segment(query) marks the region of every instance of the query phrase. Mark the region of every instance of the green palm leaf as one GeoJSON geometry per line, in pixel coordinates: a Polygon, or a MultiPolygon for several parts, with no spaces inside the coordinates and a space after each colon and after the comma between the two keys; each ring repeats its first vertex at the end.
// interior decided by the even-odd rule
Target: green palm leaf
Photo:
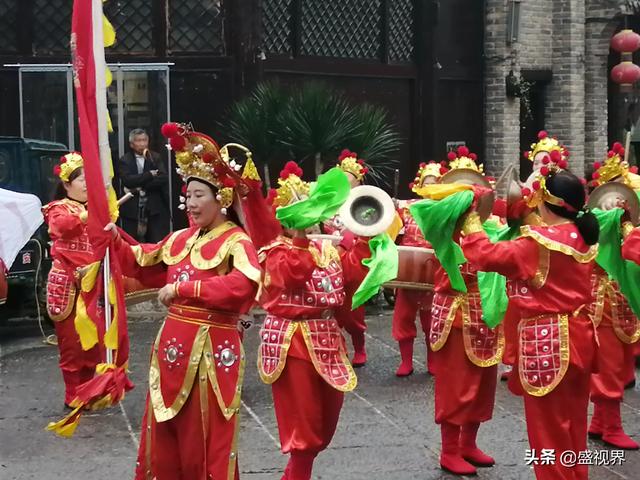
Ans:
{"type": "Polygon", "coordinates": [[[276,82],[265,82],[257,85],[251,95],[234,103],[231,107],[227,122],[224,127],[230,140],[244,145],[251,150],[255,159],[261,163],[270,163],[277,159],[288,157],[288,152],[278,140],[282,134],[281,127],[282,112],[286,109],[287,101],[287,94],[276,82]]]}
{"type": "Polygon", "coordinates": [[[369,169],[368,182],[383,187],[391,187],[394,171],[399,165],[397,154],[402,141],[394,126],[388,121],[386,109],[366,103],[354,108],[354,115],[353,130],[349,132],[344,146],[358,153],[359,157],[364,159],[369,169]]]}
{"type": "Polygon", "coordinates": [[[334,158],[344,144],[349,132],[353,130],[353,110],[345,99],[340,95],[321,83],[312,82],[305,85],[291,97],[288,107],[283,113],[282,121],[283,129],[282,144],[290,149],[300,161],[316,160],[316,169],[324,169],[324,161],[330,158],[334,158]]]}

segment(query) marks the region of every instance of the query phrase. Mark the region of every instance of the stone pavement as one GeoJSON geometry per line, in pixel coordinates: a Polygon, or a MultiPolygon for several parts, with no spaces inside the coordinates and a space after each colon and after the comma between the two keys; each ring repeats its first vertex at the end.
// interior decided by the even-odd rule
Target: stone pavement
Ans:
{"type": "MultiPolygon", "coordinates": [[[[132,379],[137,386],[120,405],[109,410],[85,415],[72,439],[57,438],[44,430],[45,424],[62,416],[63,385],[57,365],[57,348],[44,345],[35,321],[13,320],[0,328],[0,480],[46,480],[123,479],[132,478],[144,401],[148,354],[162,318],[162,312],[150,302],[136,307],[130,317],[132,379]]],[[[417,339],[414,360],[416,374],[401,380],[393,375],[400,355],[390,333],[390,309],[372,311],[368,317],[369,330],[367,335],[369,362],[365,367],[357,370],[359,381],[356,391],[347,395],[337,432],[331,447],[319,456],[314,469],[314,479],[381,480],[428,480],[457,478],[441,472],[438,465],[439,431],[433,421],[433,379],[427,375],[424,365],[424,343],[417,339]]],[[[248,480],[278,480],[287,459],[278,451],[278,436],[269,387],[260,382],[255,365],[258,342],[258,327],[254,326],[247,332],[245,344],[248,359],[241,414],[240,457],[241,478],[248,480]]],[[[521,399],[509,393],[504,382],[498,384],[496,407],[493,420],[483,425],[479,435],[479,445],[497,459],[497,465],[489,469],[481,469],[477,478],[503,480],[534,479],[532,471],[525,463],[525,452],[528,447],[521,399]]],[[[592,468],[590,479],[595,480],[640,479],[640,452],[627,452],[624,465],[592,468]]],[[[626,392],[623,414],[627,431],[640,438],[640,390],[626,392]]],[[[592,450],[605,448],[597,443],[589,443],[592,450]]]]}

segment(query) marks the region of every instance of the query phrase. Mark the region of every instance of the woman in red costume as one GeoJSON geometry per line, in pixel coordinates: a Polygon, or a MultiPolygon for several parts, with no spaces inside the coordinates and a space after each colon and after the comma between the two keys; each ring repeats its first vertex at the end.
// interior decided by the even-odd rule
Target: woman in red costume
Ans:
{"type": "Polygon", "coordinates": [[[238,327],[239,316],[247,313],[253,304],[261,274],[255,250],[248,236],[232,219],[231,207],[241,182],[235,162],[222,157],[217,145],[210,137],[193,131],[187,125],[165,124],[162,130],[176,153],[178,172],[187,184],[186,205],[193,222],[192,227],[172,233],[159,244],[130,245],[123,241],[119,242],[118,253],[125,273],[150,286],[159,288],[159,300],[169,307],[167,317],[158,334],[152,350],[149,377],[149,390],[135,475],[136,480],[183,480],[238,479],[237,452],[238,416],[245,358],[238,327]]]}
{"type": "MultiPolygon", "coordinates": [[[[414,290],[398,288],[396,292],[394,312],[392,323],[392,336],[398,342],[401,356],[401,362],[396,372],[399,377],[407,376],[413,374],[413,357],[414,341],[417,335],[417,331],[415,322],[416,314],[419,313],[422,330],[425,335],[427,351],[427,369],[431,374],[433,368],[430,360],[428,340],[431,322],[431,307],[433,296],[433,291],[414,290]]],[[[399,201],[398,212],[403,225],[398,242],[400,246],[431,248],[430,244],[425,240],[408,207],[417,200],[399,201]]],[[[447,170],[443,165],[433,162],[421,164],[414,181],[409,186],[413,192],[417,193],[422,186],[436,183],[447,170]]]]}
{"type": "Polygon", "coordinates": [[[59,363],[65,385],[65,406],[69,407],[76,396],[77,387],[93,378],[96,366],[101,360],[100,346],[95,346],[87,351],[83,350],[74,322],[76,314],[76,296],[79,292],[78,269],[94,262],[92,249],[88,237],[86,224],[87,216],[87,193],[83,170],[83,159],[79,153],[73,152],[62,157],[59,165],[54,166],[54,173],[60,180],[56,195],[56,200],[46,205],[42,210],[49,229],[49,235],[53,243],[51,249],[53,264],[48,276],[47,291],[47,308],[49,317],[53,320],[58,341],[59,353],[59,363]]]}
{"type": "MultiPolygon", "coordinates": [[[[477,473],[475,466],[490,467],[496,462],[477,447],[476,439],[480,424],[492,419],[497,381],[497,366],[501,359],[504,348],[504,337],[502,327],[490,328],[483,322],[480,297],[478,287],[477,270],[473,264],[464,263],[460,270],[467,288],[466,294],[453,289],[448,276],[441,266],[436,270],[431,327],[429,338],[435,374],[435,422],[441,426],[442,447],[440,461],[442,469],[458,475],[469,475],[477,473]]],[[[481,167],[476,166],[475,157],[466,147],[460,147],[457,154],[449,152],[450,169],[470,169],[481,174],[481,167]]]]}
{"type": "MultiPolygon", "coordinates": [[[[347,299],[344,286],[354,277],[361,279],[363,268],[360,261],[369,255],[368,243],[359,237],[353,246],[340,254],[330,241],[310,242],[303,231],[287,231],[287,235],[282,235],[259,251],[260,262],[264,269],[264,282],[260,301],[267,314],[260,334],[262,341],[259,352],[258,365],[260,376],[265,383],[271,384],[282,449],[290,458],[282,478],[286,480],[310,480],[314,458],[329,445],[336,429],[345,392],[353,390],[358,382],[348,358],[344,339],[334,313],[347,299]]],[[[309,195],[309,184],[301,180],[302,170],[291,161],[281,175],[275,201],[275,206],[286,206],[309,195]]]]}
{"type": "Polygon", "coordinates": [[[513,392],[524,396],[525,413],[530,446],[535,457],[539,457],[543,449],[553,449],[556,460],[549,464],[533,463],[537,479],[588,479],[588,466],[562,466],[560,457],[564,451],[580,452],[586,450],[587,424],[590,378],[595,357],[596,344],[594,327],[585,309],[592,300],[590,280],[597,251],[598,225],[594,216],[585,209],[584,187],[578,178],[568,172],[546,166],[535,185],[534,199],[545,226],[522,228],[522,236],[516,240],[491,243],[482,228],[476,212],[469,214],[462,228],[464,238],[461,243],[466,258],[474,267],[483,271],[500,273],[508,278],[509,297],[520,313],[517,360],[509,383],[513,392]]]}
{"type": "MultiPolygon", "coordinates": [[[[352,287],[345,284],[345,299],[344,304],[335,310],[335,315],[339,325],[345,329],[351,337],[354,350],[352,365],[356,368],[364,366],[367,360],[365,341],[366,324],[364,306],[351,310],[351,300],[358,286],[358,282],[352,287]]],[[[361,185],[364,177],[368,172],[363,160],[358,158],[356,153],[345,149],[340,153],[338,167],[346,174],[352,188],[361,185]]],[[[331,235],[336,234],[344,237],[339,250],[349,249],[357,239],[351,232],[345,230],[339,215],[323,223],[323,231],[331,235]]]]}
{"type": "MultiPolygon", "coordinates": [[[[591,384],[591,399],[594,405],[594,411],[588,431],[590,438],[601,438],[604,443],[622,449],[638,449],[639,445],[624,432],[621,417],[621,404],[624,394],[625,385],[635,374],[634,345],[640,337],[640,322],[634,314],[616,282],[600,266],[596,266],[593,281],[593,293],[595,301],[593,305],[592,319],[597,329],[599,344],[597,351],[598,365],[598,372],[592,375],[591,384]]],[[[624,180],[628,172],[628,166],[624,160],[624,148],[616,141],[603,164],[597,163],[594,166],[593,184],[597,186],[619,179],[624,180]]]]}

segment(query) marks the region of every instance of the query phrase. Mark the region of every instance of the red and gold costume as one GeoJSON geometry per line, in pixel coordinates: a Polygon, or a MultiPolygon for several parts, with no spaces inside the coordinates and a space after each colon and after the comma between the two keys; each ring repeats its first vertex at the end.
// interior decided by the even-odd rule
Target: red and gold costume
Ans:
{"type": "MultiPolygon", "coordinates": [[[[480,297],[477,281],[478,270],[468,262],[459,267],[467,288],[467,293],[458,292],[451,287],[450,280],[443,267],[439,266],[435,274],[435,292],[432,304],[429,340],[435,375],[435,422],[441,426],[442,450],[440,461],[442,468],[460,474],[475,474],[475,466],[490,466],[494,464],[494,459],[484,453],[476,446],[476,437],[480,424],[492,418],[497,380],[497,365],[501,360],[504,348],[504,336],[502,326],[491,329],[483,322],[480,297]]],[[[465,147],[459,147],[457,154],[449,152],[450,168],[465,168],[481,173],[481,168],[475,164],[476,157],[465,147]]]]}
{"type": "Polygon", "coordinates": [[[622,256],[627,260],[632,261],[640,265],[640,228],[634,228],[625,239],[623,243],[622,250],[622,256]]]}
{"type": "MultiPolygon", "coordinates": [[[[152,349],[149,374],[149,389],[135,474],[137,480],[182,480],[231,479],[238,478],[237,454],[238,416],[245,360],[238,324],[240,316],[247,313],[253,304],[262,277],[255,250],[247,234],[233,222],[227,221],[205,232],[196,226],[172,233],[159,244],[129,245],[121,241],[117,251],[125,273],[154,288],[172,284],[175,294],[152,349]]],[[[182,146],[177,153],[178,166],[185,180],[192,178],[205,181],[219,189],[229,165],[221,159],[214,140],[180,125],[182,141],[171,141],[182,146]],[[215,168],[210,169],[202,163],[213,163],[215,168]]],[[[220,198],[221,205],[231,205],[231,200],[220,198]]],[[[228,181],[225,188],[232,188],[228,181]]]]}
{"type": "MultiPolygon", "coordinates": [[[[349,360],[341,327],[336,318],[336,310],[351,300],[347,295],[365,274],[361,260],[371,254],[366,239],[356,239],[350,247],[338,249],[328,240],[310,242],[307,238],[299,237],[290,238],[280,235],[259,250],[259,259],[264,271],[264,278],[259,299],[267,314],[261,330],[261,344],[258,357],[258,369],[263,382],[271,384],[282,452],[291,456],[282,478],[286,480],[310,480],[314,458],[328,446],[335,432],[345,393],[356,388],[357,378],[349,360]]],[[[303,171],[293,162],[289,162],[281,174],[274,202],[276,206],[284,207],[304,197],[309,185],[299,179],[303,171]]]]}
{"type": "Polygon", "coordinates": [[[260,301],[267,314],[261,333],[262,340],[258,361],[259,374],[265,383],[271,384],[283,453],[291,453],[291,458],[284,479],[310,478],[312,459],[330,443],[336,428],[345,392],[353,390],[357,382],[334,311],[346,301],[345,284],[349,284],[351,276],[360,277],[362,268],[360,261],[369,254],[367,241],[358,240],[352,249],[340,254],[328,240],[318,243],[296,238],[290,240],[283,237],[260,250],[259,257],[265,272],[264,287],[260,301]]]}
{"type": "MultiPolygon", "coordinates": [[[[575,280],[591,278],[597,247],[586,245],[576,226],[570,223],[546,227],[523,227],[521,239],[492,244],[484,233],[476,214],[470,214],[462,230],[466,235],[462,242],[463,251],[469,262],[483,271],[497,272],[508,277],[509,298],[519,312],[517,357],[509,385],[513,392],[524,396],[525,412],[530,446],[539,454],[542,449],[555,449],[555,453],[571,450],[577,453],[586,449],[587,415],[590,377],[595,358],[596,343],[594,327],[584,307],[593,301],[590,282],[575,280]]],[[[567,468],[556,462],[552,465],[535,464],[536,479],[587,478],[586,466],[567,468]]]]}
{"type": "Polygon", "coordinates": [[[94,258],[86,227],[87,210],[85,204],[69,199],[64,199],[49,203],[43,209],[43,214],[48,226],[49,235],[52,241],[51,254],[53,261],[48,277],[47,288],[47,311],[54,324],[57,337],[60,357],[59,362],[65,385],[65,404],[70,405],[76,397],[76,388],[94,377],[96,365],[102,360],[100,347],[97,345],[87,351],[83,350],[74,322],[75,316],[76,297],[79,293],[80,287],[76,274],[78,269],[92,263],[94,258]]]}
{"type": "MultiPolygon", "coordinates": [[[[415,322],[416,314],[419,314],[422,331],[425,335],[427,354],[427,368],[429,372],[434,373],[429,354],[429,344],[428,340],[431,322],[431,307],[433,296],[433,291],[403,289],[396,289],[394,312],[392,323],[392,336],[398,342],[401,356],[401,363],[396,372],[396,376],[405,376],[413,373],[413,351],[414,341],[417,335],[417,330],[415,322]]],[[[398,213],[403,226],[397,243],[401,246],[431,248],[430,244],[426,241],[415,220],[408,209],[418,199],[400,202],[398,209],[398,213]]],[[[433,162],[421,164],[414,180],[409,186],[416,194],[419,187],[423,186],[427,177],[440,178],[447,169],[440,164],[433,162]]]]}
{"type": "MultiPolygon", "coordinates": [[[[594,412],[589,429],[589,436],[603,439],[605,443],[624,449],[637,449],[639,445],[625,433],[622,426],[620,406],[623,398],[625,385],[635,376],[635,360],[634,349],[640,336],[640,322],[633,312],[618,286],[601,267],[597,266],[593,278],[593,293],[594,301],[591,313],[593,322],[597,330],[599,347],[597,351],[598,365],[598,372],[593,374],[591,380],[591,399],[594,404],[594,412]]],[[[603,164],[595,163],[594,185],[601,185],[616,178],[625,178],[628,174],[628,166],[624,160],[624,149],[620,143],[615,143],[603,164]]]]}
{"type": "MultiPolygon", "coordinates": [[[[345,285],[345,292],[346,298],[343,305],[336,309],[335,315],[339,325],[347,331],[351,337],[354,350],[354,356],[352,362],[354,367],[362,367],[366,362],[365,333],[367,328],[364,305],[352,310],[351,307],[352,298],[359,284],[357,280],[351,285],[345,285]]],[[[357,159],[357,154],[344,149],[339,157],[339,162],[337,166],[347,174],[352,175],[358,182],[362,181],[368,170],[362,159],[357,159]]],[[[354,235],[345,230],[339,215],[323,223],[323,231],[330,235],[340,235],[344,237],[340,248],[351,248],[356,240],[354,235]]]]}

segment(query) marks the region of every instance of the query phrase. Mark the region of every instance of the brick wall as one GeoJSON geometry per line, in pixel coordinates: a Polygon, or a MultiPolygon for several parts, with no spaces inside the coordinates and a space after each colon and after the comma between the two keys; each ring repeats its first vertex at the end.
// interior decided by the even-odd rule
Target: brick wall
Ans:
{"type": "Polygon", "coordinates": [[[521,70],[552,70],[552,79],[547,88],[545,111],[545,128],[571,149],[571,168],[578,174],[588,171],[591,163],[602,158],[607,149],[607,87],[609,40],[617,25],[621,2],[614,0],[548,0],[522,1],[519,42],[509,45],[506,39],[508,0],[486,0],[485,66],[485,112],[486,158],[489,171],[497,175],[507,164],[519,161],[520,127],[520,102],[506,97],[505,78],[512,69],[518,76],[521,70]]]}

